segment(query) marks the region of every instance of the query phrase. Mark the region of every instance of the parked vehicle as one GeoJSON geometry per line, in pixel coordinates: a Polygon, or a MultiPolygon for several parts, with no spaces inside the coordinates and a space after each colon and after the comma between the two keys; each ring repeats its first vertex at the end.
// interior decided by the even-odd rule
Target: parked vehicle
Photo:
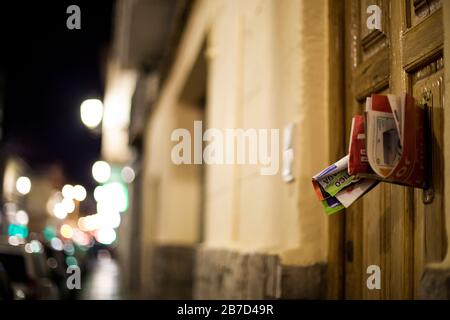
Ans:
{"type": "Polygon", "coordinates": [[[34,252],[27,252],[23,246],[16,246],[0,244],[0,262],[4,267],[9,278],[15,299],[57,299],[60,297],[58,288],[51,279],[46,257],[42,249],[34,252]]]}
{"type": "Polygon", "coordinates": [[[66,257],[64,251],[59,251],[52,248],[48,244],[44,244],[44,248],[47,259],[47,264],[49,268],[51,280],[58,286],[61,298],[68,298],[69,294],[66,283],[67,275],[66,271],[67,267],[65,259],[66,257]]]}
{"type": "Polygon", "coordinates": [[[12,300],[14,297],[13,292],[10,281],[5,269],[1,263],[0,264],[0,300],[12,300]]]}

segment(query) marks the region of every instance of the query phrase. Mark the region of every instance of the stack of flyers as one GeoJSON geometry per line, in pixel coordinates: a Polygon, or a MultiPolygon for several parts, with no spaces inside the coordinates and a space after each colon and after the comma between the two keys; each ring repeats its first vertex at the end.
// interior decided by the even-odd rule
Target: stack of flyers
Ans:
{"type": "Polygon", "coordinates": [[[374,173],[370,166],[367,155],[366,146],[366,139],[364,123],[364,116],[360,115],[355,115],[352,120],[352,124],[351,129],[349,147],[349,154],[348,173],[351,175],[356,175],[361,176],[366,175],[374,175],[374,173]]]}
{"type": "Polygon", "coordinates": [[[424,136],[424,122],[425,112],[422,106],[418,105],[412,96],[406,94],[399,96],[389,95],[373,95],[366,100],[365,123],[366,149],[368,161],[373,172],[373,178],[393,183],[420,188],[425,187],[426,183],[424,136]]]}
{"type": "Polygon", "coordinates": [[[373,188],[380,181],[415,187],[426,187],[426,180],[424,146],[424,122],[425,112],[423,107],[417,104],[413,97],[407,94],[398,96],[390,94],[386,95],[379,95],[375,94],[366,99],[366,109],[363,115],[355,115],[352,120],[349,148],[349,154],[316,175],[312,179],[313,187],[327,214],[332,214],[348,207],[358,199],[373,188]]]}
{"type": "Polygon", "coordinates": [[[348,173],[349,154],[312,177],[312,181],[317,197],[321,202],[326,213],[330,215],[348,207],[363,195],[372,189],[379,182],[376,180],[361,178],[359,178],[348,173]]]}

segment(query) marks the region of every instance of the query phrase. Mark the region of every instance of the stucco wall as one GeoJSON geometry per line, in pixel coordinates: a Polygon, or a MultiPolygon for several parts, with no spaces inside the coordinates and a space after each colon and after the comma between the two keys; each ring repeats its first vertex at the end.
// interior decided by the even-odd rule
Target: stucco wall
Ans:
{"type": "Polygon", "coordinates": [[[206,121],[209,127],[220,129],[233,128],[280,128],[280,166],[278,174],[271,176],[261,176],[258,165],[206,165],[205,204],[205,236],[203,245],[247,252],[260,252],[280,254],[283,264],[309,264],[325,261],[327,254],[327,219],[314,195],[311,185],[311,176],[328,164],[327,99],[327,20],[327,1],[224,0],[200,1],[195,3],[172,69],[162,90],[146,131],[144,188],[143,219],[144,249],[153,243],[194,243],[198,240],[200,191],[195,179],[197,168],[175,168],[170,159],[170,152],[175,143],[170,141],[171,131],[179,125],[191,130],[194,118],[201,119],[201,113],[196,107],[180,106],[179,96],[203,43],[207,41],[206,53],[208,62],[206,121]],[[295,159],[294,171],[295,181],[285,184],[280,175],[282,162],[281,153],[283,128],[293,121],[296,125],[294,143],[295,159]]]}

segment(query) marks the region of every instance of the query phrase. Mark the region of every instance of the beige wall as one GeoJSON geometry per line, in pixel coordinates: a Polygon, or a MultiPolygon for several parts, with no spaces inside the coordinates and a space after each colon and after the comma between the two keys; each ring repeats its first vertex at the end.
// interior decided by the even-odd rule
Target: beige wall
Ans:
{"type": "MultiPolygon", "coordinates": [[[[328,0],[309,1],[289,0],[197,0],[193,7],[171,70],[161,90],[145,132],[142,234],[142,265],[144,272],[150,272],[151,244],[196,244],[200,242],[205,246],[249,252],[277,253],[286,265],[307,265],[328,260],[328,218],[324,213],[312,190],[310,177],[334,160],[329,152],[334,141],[330,141],[329,125],[333,119],[332,106],[328,105],[329,97],[329,49],[328,0]],[[282,161],[280,152],[280,172],[274,176],[260,176],[259,166],[245,165],[205,165],[206,182],[203,186],[199,177],[201,166],[175,166],[170,159],[171,149],[176,143],[169,140],[174,128],[186,128],[192,131],[193,121],[204,119],[209,127],[220,129],[235,128],[280,128],[280,148],[282,144],[282,129],[291,122],[296,123],[294,182],[286,184],[281,179],[282,161]],[[208,100],[205,115],[200,107],[180,99],[186,84],[192,81],[192,69],[197,57],[206,54],[208,65],[206,87],[208,100]],[[204,205],[204,225],[200,215],[204,205]],[[205,40],[207,44],[205,53],[201,51],[205,40]],[[204,239],[199,237],[203,225],[204,239]]],[[[450,5],[444,2],[445,57],[450,55],[450,5]]],[[[446,227],[450,232],[450,205],[446,202],[446,227]]],[[[444,139],[444,154],[450,158],[450,139],[444,139]]],[[[446,116],[444,137],[450,137],[450,120],[446,116]]],[[[437,267],[450,267],[450,250],[446,260],[437,267]]],[[[445,166],[445,180],[450,182],[450,166],[445,166]]],[[[450,91],[450,75],[445,73],[446,88],[450,91]]],[[[447,58],[446,69],[450,68],[447,58]]]]}
{"type": "Polygon", "coordinates": [[[179,97],[203,42],[207,40],[206,53],[209,65],[207,83],[208,100],[206,113],[208,126],[219,129],[232,128],[280,128],[280,152],[282,147],[283,128],[293,121],[296,125],[295,138],[295,181],[286,185],[281,178],[282,161],[280,153],[280,170],[275,176],[261,176],[258,165],[210,165],[206,166],[205,205],[205,234],[204,245],[246,251],[279,252],[285,264],[308,264],[327,260],[327,218],[313,192],[311,185],[311,176],[329,164],[327,122],[327,80],[327,27],[327,1],[267,0],[212,0],[196,2],[179,48],[172,70],[162,90],[146,132],[143,224],[144,248],[153,243],[197,243],[199,230],[200,186],[197,179],[199,166],[174,166],[170,159],[170,152],[175,143],[170,141],[171,130],[178,127],[192,128],[194,119],[201,119],[202,115],[198,107],[181,104],[179,97]]]}
{"type": "MultiPolygon", "coordinates": [[[[450,68],[450,5],[449,1],[444,1],[443,11],[444,10],[444,48],[445,66],[445,79],[446,97],[450,97],[450,72],[448,72],[450,68]]],[[[447,113],[450,106],[450,101],[448,98],[444,100],[445,105],[444,108],[444,159],[450,159],[450,118],[447,113]]],[[[447,197],[445,203],[446,231],[447,229],[447,244],[450,244],[450,204],[447,197]]],[[[450,167],[447,162],[445,165],[445,185],[450,187],[450,167]]],[[[450,265],[450,245],[447,245],[447,255],[443,265],[448,268],[450,265]]],[[[448,187],[446,193],[448,196],[448,187]]]]}
{"type": "Polygon", "coordinates": [[[215,128],[282,128],[291,122],[296,122],[295,143],[295,183],[283,184],[280,174],[273,176],[260,176],[258,166],[209,166],[207,192],[207,244],[216,246],[235,247],[245,250],[259,250],[277,252],[284,252],[283,257],[286,263],[306,263],[326,260],[326,219],[310,187],[311,176],[327,164],[326,128],[322,126],[326,118],[326,64],[327,58],[326,35],[326,1],[306,3],[299,1],[244,1],[240,6],[233,2],[223,3],[210,28],[210,74],[209,85],[208,124],[215,128]],[[305,26],[313,24],[317,26],[313,31],[305,26]],[[316,141],[324,142],[321,146],[315,145],[316,141]]]}

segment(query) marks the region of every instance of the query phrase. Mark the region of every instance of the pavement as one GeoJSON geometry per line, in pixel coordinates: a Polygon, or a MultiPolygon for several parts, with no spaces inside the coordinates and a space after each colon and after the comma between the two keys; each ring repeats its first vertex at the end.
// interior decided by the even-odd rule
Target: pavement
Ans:
{"type": "Polygon", "coordinates": [[[83,283],[79,298],[81,300],[116,300],[121,299],[120,286],[120,270],[117,261],[108,256],[106,257],[99,257],[93,262],[92,269],[83,283]]]}

